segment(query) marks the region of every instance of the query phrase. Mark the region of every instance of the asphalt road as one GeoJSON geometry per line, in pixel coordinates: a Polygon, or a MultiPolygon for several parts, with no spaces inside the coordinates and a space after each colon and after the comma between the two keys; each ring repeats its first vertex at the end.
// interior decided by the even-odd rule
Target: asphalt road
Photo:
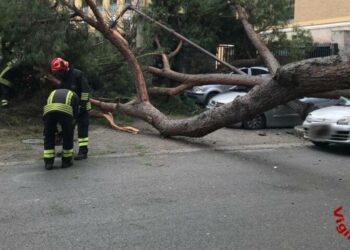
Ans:
{"type": "Polygon", "coordinates": [[[350,249],[350,241],[336,231],[336,218],[332,212],[341,205],[346,224],[350,227],[350,148],[335,148],[323,151],[307,145],[281,147],[267,144],[262,146],[252,146],[245,149],[207,150],[155,152],[151,154],[127,155],[111,155],[91,158],[68,169],[43,170],[41,162],[27,164],[19,163],[0,167],[0,249],[205,249],[350,249]]]}

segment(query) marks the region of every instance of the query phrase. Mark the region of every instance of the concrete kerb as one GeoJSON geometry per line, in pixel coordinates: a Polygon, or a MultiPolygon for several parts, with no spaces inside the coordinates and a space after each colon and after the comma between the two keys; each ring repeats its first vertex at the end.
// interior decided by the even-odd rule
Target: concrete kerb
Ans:
{"type": "Polygon", "coordinates": [[[304,137],[304,130],[302,126],[300,124],[299,126],[295,126],[294,128],[294,132],[297,137],[302,138],[304,137]]]}

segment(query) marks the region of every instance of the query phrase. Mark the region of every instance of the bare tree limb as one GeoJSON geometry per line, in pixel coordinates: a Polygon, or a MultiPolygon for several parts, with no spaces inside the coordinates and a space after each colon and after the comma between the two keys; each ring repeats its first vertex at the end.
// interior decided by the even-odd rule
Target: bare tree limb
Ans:
{"type": "Polygon", "coordinates": [[[95,2],[92,0],[85,0],[88,6],[89,6],[93,13],[96,18],[97,22],[98,27],[99,25],[99,30],[103,31],[101,32],[106,32],[108,31],[108,27],[105,23],[103,17],[97,7],[95,2]]]}
{"type": "Polygon", "coordinates": [[[64,4],[77,13],[86,22],[97,30],[118,49],[128,63],[132,71],[135,78],[135,83],[139,102],[148,102],[149,98],[144,77],[140,66],[134,54],[133,54],[126,41],[119,32],[108,27],[101,19],[102,17],[99,12],[95,4],[90,0],[86,0],[93,12],[98,22],[87,16],[80,10],[74,6],[70,4],[68,0],[64,0],[64,4]]]}
{"type": "Polygon", "coordinates": [[[263,65],[263,62],[259,56],[258,58],[252,59],[245,59],[235,60],[232,64],[237,67],[249,67],[263,65]]]}
{"type": "Polygon", "coordinates": [[[172,52],[168,54],[168,58],[170,59],[176,56],[180,51],[182,47],[183,43],[183,42],[181,39],[176,49],[172,52]]]}
{"type": "Polygon", "coordinates": [[[343,96],[344,97],[350,98],[350,89],[347,89],[343,90],[338,90],[326,92],[320,93],[315,93],[309,96],[312,97],[324,98],[331,99],[338,99],[343,96]]]}
{"type": "Polygon", "coordinates": [[[97,29],[98,24],[97,23],[93,18],[89,17],[86,15],[84,13],[81,9],[77,8],[74,4],[72,5],[69,0],[64,0],[63,3],[66,6],[73,11],[79,16],[88,24],[93,27],[97,29]]]}
{"type": "MultiPolygon", "coordinates": [[[[170,70],[170,63],[166,54],[164,52],[161,54],[162,58],[163,66],[164,70],[170,70]]],[[[162,48],[162,47],[159,40],[158,36],[156,36],[155,39],[155,41],[159,50],[163,49],[162,48]]]]}
{"type": "Polygon", "coordinates": [[[164,136],[179,136],[200,137],[212,132],[222,127],[242,121],[251,119],[257,115],[262,113],[276,106],[301,97],[310,95],[316,92],[322,92],[331,91],[337,89],[350,89],[350,68],[348,62],[342,61],[340,57],[330,57],[328,58],[307,60],[282,67],[280,71],[280,77],[272,79],[256,87],[246,95],[238,98],[232,102],[214,109],[206,111],[196,116],[189,118],[177,120],[173,120],[168,118],[149,103],[129,105],[121,104],[110,104],[92,100],[93,104],[103,110],[110,111],[117,111],[140,118],[151,124],[164,136]],[[292,69],[294,81],[287,84],[281,84],[280,80],[287,79],[291,76],[289,73],[292,69]],[[319,78],[322,74],[324,78],[320,83],[319,78]],[[315,78],[309,77],[315,74],[315,78]],[[327,67],[327,73],[324,72],[327,67]]]}
{"type": "Polygon", "coordinates": [[[248,16],[246,12],[242,6],[236,3],[235,8],[238,14],[240,20],[244,28],[247,35],[259,53],[266,65],[269,69],[271,74],[275,74],[280,66],[279,62],[277,60],[271,52],[263,42],[260,37],[254,30],[253,26],[249,23],[248,18],[248,16]]]}
{"type": "MultiPolygon", "coordinates": [[[[143,74],[136,58],[126,43],[124,42],[119,33],[110,29],[103,29],[98,24],[96,29],[100,31],[121,53],[130,66],[135,77],[137,93],[137,101],[129,104],[115,103],[105,103],[97,100],[91,99],[92,104],[107,112],[116,111],[142,119],[152,125],[164,136],[181,136],[200,137],[212,132],[222,127],[242,121],[250,119],[276,106],[298,98],[316,93],[345,89],[350,89],[350,71],[349,62],[340,57],[332,57],[317,59],[306,60],[291,64],[281,67],[268,57],[269,51],[259,52],[265,61],[270,62],[269,66],[274,77],[256,77],[244,75],[219,75],[214,79],[216,83],[218,79],[223,83],[228,82],[235,84],[239,83],[244,84],[259,85],[252,89],[247,95],[236,98],[233,102],[202,113],[193,117],[178,120],[170,119],[153,106],[148,100],[148,94],[143,74]]],[[[178,88],[188,87],[189,84],[196,83],[202,84],[207,78],[182,74],[168,70],[162,70],[150,67],[149,70],[157,71],[161,75],[167,76],[171,79],[176,79],[184,84],[178,88]]],[[[246,23],[247,31],[250,28],[253,34],[253,38],[259,38],[245,17],[241,20],[246,23]]],[[[261,41],[257,39],[255,45],[261,45],[261,41]]]]}
{"type": "Polygon", "coordinates": [[[218,84],[229,85],[242,85],[253,86],[269,81],[272,77],[254,76],[245,75],[231,74],[193,74],[195,75],[190,74],[180,73],[175,71],[169,70],[160,69],[153,67],[148,67],[148,72],[156,74],[160,76],[180,82],[184,82],[184,81],[196,83],[195,85],[202,85],[212,83],[214,82],[218,84]]]}

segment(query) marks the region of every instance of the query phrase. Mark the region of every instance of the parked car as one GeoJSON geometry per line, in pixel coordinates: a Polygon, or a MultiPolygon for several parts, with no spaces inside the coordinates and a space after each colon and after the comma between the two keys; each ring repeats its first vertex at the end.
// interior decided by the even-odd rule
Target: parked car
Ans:
{"type": "Polygon", "coordinates": [[[350,144],[350,99],[341,97],[337,105],[324,108],[311,112],[307,117],[303,124],[304,132],[304,137],[312,142],[318,146],[326,146],[330,143],[350,144]]]}
{"type": "MultiPolygon", "coordinates": [[[[299,125],[303,122],[298,113],[296,113],[293,109],[286,105],[280,105],[257,116],[251,120],[241,122],[242,127],[246,129],[262,129],[268,127],[293,127],[299,125]]],[[[207,105],[207,109],[211,109],[231,102],[237,98],[246,95],[250,88],[245,86],[237,86],[231,88],[229,92],[220,94],[212,98],[207,105]]],[[[315,104],[317,108],[333,105],[338,102],[337,100],[333,100],[321,98],[304,98],[299,100],[307,103],[311,103],[315,104]]]]}
{"type": "MultiPolygon", "coordinates": [[[[218,94],[223,93],[229,91],[229,89],[233,87],[233,85],[228,85],[210,84],[212,85],[195,86],[192,90],[188,91],[186,91],[186,95],[191,98],[195,99],[196,103],[201,105],[206,106],[211,98],[218,94]]],[[[241,70],[249,75],[262,75],[269,74],[268,68],[264,67],[252,67],[248,68],[244,67],[239,69],[241,70]]],[[[232,71],[230,74],[234,74],[232,71]]]]}

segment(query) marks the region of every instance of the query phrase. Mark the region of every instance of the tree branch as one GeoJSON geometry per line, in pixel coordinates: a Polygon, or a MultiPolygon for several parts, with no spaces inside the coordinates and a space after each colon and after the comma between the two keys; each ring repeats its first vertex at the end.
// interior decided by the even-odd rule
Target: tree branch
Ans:
{"type": "Polygon", "coordinates": [[[93,27],[97,29],[98,24],[97,23],[93,18],[86,16],[82,10],[78,8],[73,4],[70,4],[69,0],[64,0],[63,3],[66,6],[73,11],[79,16],[88,24],[93,27]]]}
{"type": "Polygon", "coordinates": [[[320,92],[332,91],[336,89],[350,89],[350,68],[347,62],[341,61],[339,57],[331,57],[329,58],[307,60],[282,67],[280,71],[281,77],[272,79],[254,88],[247,95],[237,98],[232,102],[211,110],[206,111],[196,116],[189,118],[177,120],[173,120],[168,118],[158,110],[148,103],[144,105],[136,104],[132,105],[116,104],[111,104],[93,101],[93,104],[107,111],[117,111],[140,118],[151,124],[164,136],[179,136],[200,137],[212,132],[222,127],[242,121],[251,119],[257,115],[262,113],[276,106],[298,98],[320,92]],[[281,84],[281,80],[289,77],[289,73],[287,77],[281,76],[288,73],[292,69],[294,82],[287,84],[281,84]],[[319,79],[323,74],[323,80],[321,83],[319,79]],[[315,78],[309,77],[316,74],[315,78]]]}
{"type": "MultiPolygon", "coordinates": [[[[163,66],[164,70],[170,70],[170,64],[167,56],[163,51],[161,55],[162,57],[163,66]]],[[[159,40],[158,36],[156,36],[155,39],[156,44],[159,50],[162,50],[162,47],[159,40]]]]}
{"type": "Polygon", "coordinates": [[[88,6],[89,6],[93,13],[96,18],[97,22],[97,23],[100,27],[99,26],[101,32],[106,32],[108,31],[108,27],[105,23],[103,18],[94,1],[92,0],[85,0],[88,6]]]}
{"type": "Polygon", "coordinates": [[[182,47],[183,43],[183,42],[181,39],[177,47],[173,52],[169,53],[167,57],[170,59],[176,56],[180,51],[182,47]]]}
{"type": "Polygon", "coordinates": [[[160,69],[153,67],[148,67],[147,71],[154,74],[167,78],[180,82],[184,82],[185,81],[189,82],[194,83],[193,86],[200,85],[209,84],[214,82],[218,84],[231,85],[245,85],[252,86],[260,84],[269,81],[272,77],[254,76],[245,75],[231,74],[196,74],[196,75],[181,73],[170,70],[160,69]]]}
{"type": "Polygon", "coordinates": [[[248,16],[246,12],[242,6],[236,3],[235,8],[238,14],[240,20],[244,28],[247,35],[255,47],[258,51],[264,62],[269,69],[271,74],[275,74],[280,66],[279,62],[277,60],[271,52],[263,42],[259,34],[257,34],[254,30],[253,26],[249,23],[248,18],[248,16]]]}
{"type": "Polygon", "coordinates": [[[68,0],[64,0],[64,4],[74,11],[86,21],[86,22],[97,30],[118,49],[128,63],[132,71],[135,78],[135,83],[139,102],[148,102],[149,98],[144,77],[140,66],[135,56],[132,52],[127,43],[120,33],[115,30],[108,27],[103,21],[103,19],[98,10],[95,4],[90,0],[86,0],[88,4],[92,10],[98,22],[87,16],[80,10],[76,7],[70,4],[68,0]]]}

